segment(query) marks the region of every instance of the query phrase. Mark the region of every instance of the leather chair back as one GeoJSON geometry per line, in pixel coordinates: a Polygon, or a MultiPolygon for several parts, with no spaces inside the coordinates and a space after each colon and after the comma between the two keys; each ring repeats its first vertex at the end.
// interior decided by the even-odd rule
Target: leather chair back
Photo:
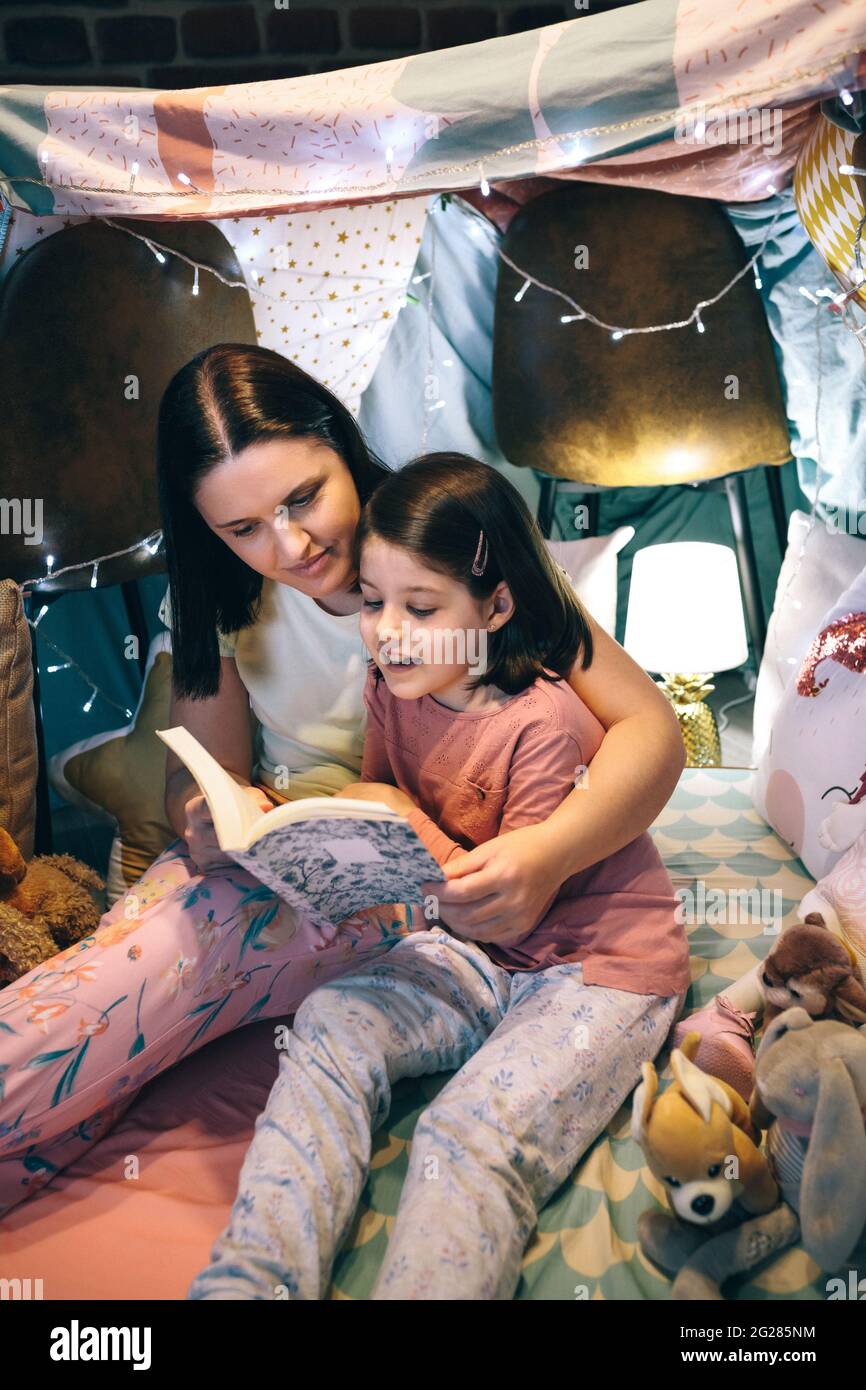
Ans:
{"type": "MultiPolygon", "coordinates": [[[[494,424],[500,447],[510,462],[558,477],[604,487],[678,484],[716,478],[759,465],[782,465],[791,458],[785,411],[769,328],[751,270],[717,304],[702,311],[705,333],[692,327],[613,340],[608,332],[584,321],[562,324],[559,316],[573,312],[564,301],[531,285],[519,302],[514,301],[523,279],[500,261],[495,309],[493,380],[494,424]]],[[[645,325],[687,318],[698,300],[711,298],[748,260],[741,241],[718,203],[642,189],[579,182],[541,195],[515,215],[501,246],[513,261],[540,280],[561,289],[603,321],[619,325],[645,325]],[[575,268],[581,246],[589,253],[587,268],[575,268]]]]}
{"type": "MultiPolygon", "coordinates": [[[[155,460],[156,422],[161,395],[173,374],[198,351],[220,341],[257,342],[249,295],[201,272],[199,295],[192,295],[193,268],[169,255],[162,265],[144,243],[97,220],[64,229],[29,249],[8,273],[0,297],[0,374],[4,396],[2,492],[5,499],[31,499],[30,525],[36,521],[35,500],[42,501],[43,544],[30,544],[22,533],[2,536],[2,576],[20,581],[44,573],[46,555],[54,555],[54,570],[123,548],[159,529],[155,460]]],[[[221,230],[206,222],[151,222],[129,219],[126,225],[234,279],[244,279],[238,261],[221,230]]],[[[164,561],[144,548],[98,567],[98,585],[118,584],[164,570],[164,561]]],[[[90,586],[92,571],[85,569],[42,584],[39,593],[58,593],[90,586]]]]}

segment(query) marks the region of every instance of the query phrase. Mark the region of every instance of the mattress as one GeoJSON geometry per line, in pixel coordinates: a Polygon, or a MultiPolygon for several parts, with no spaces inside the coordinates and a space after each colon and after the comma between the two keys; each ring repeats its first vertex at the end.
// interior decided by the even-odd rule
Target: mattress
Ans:
{"type": "MultiPolygon", "coordinates": [[[[270,1019],[221,1038],[148,1083],[111,1132],[32,1199],[12,1211],[0,1226],[0,1278],[41,1278],[45,1300],[183,1299],[194,1275],[207,1263],[211,1244],[227,1222],[245,1150],[276,1073],[275,1028],[287,1020],[270,1019]]],[[[688,925],[692,982],[686,1010],[701,1005],[764,957],[776,938],[764,929],[776,912],[787,926],[812,880],[801,863],[752,808],[750,771],[739,769],[688,769],[652,831],[676,888],[694,896],[696,924],[688,925]],[[718,891],[741,908],[725,912],[725,924],[714,922],[718,891]]],[[[629,1132],[630,1105],[626,1103],[543,1210],[525,1258],[516,1299],[665,1299],[671,1290],[667,1280],[644,1259],[636,1244],[639,1212],[666,1202],[629,1132]]],[[[373,1286],[396,1212],[416,1118],[449,1078],[444,1074],[396,1085],[390,1117],[375,1137],[371,1170],[353,1228],[335,1262],[330,1298],[365,1299],[373,1286]]],[[[817,1266],[796,1246],[755,1278],[730,1282],[727,1295],[741,1299],[816,1299],[825,1297],[817,1266]]],[[[666,1053],[657,1060],[664,1075],[666,1053]]]]}

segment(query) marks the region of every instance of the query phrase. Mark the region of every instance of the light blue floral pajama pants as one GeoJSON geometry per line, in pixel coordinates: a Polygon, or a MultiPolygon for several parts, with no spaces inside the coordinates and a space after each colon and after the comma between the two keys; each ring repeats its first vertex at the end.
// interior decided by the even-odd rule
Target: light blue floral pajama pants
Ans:
{"type": "Polygon", "coordinates": [[[372,1299],[496,1300],[512,1298],[537,1214],[639,1080],[641,1064],[658,1053],[681,1006],[682,996],[659,997],[585,985],[580,964],[512,974],[493,963],[479,947],[437,928],[409,933],[385,955],[315,989],[299,1006],[275,1082],[244,1162],[229,1224],[212,1249],[211,1264],[194,1279],[190,1299],[319,1299],[328,1289],[333,1261],[353,1222],[370,1164],[372,1134],[388,1115],[392,1085],[400,1079],[459,1069],[418,1120],[397,1216],[372,1299]]]}

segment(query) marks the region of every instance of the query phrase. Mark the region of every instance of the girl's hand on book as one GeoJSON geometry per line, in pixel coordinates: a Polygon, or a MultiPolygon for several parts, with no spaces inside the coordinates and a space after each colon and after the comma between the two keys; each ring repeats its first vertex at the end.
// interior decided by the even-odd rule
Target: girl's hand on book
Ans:
{"type": "Polygon", "coordinates": [[[415,804],[408,795],[393,785],[375,782],[357,782],[348,785],[334,795],[339,797],[359,799],[382,802],[397,813],[405,816],[415,809],[415,804]]]}
{"type": "Polygon", "coordinates": [[[516,945],[528,937],[549,908],[560,887],[560,872],[550,859],[549,846],[541,824],[507,832],[452,860],[444,866],[447,882],[422,884],[422,892],[438,895],[441,916],[455,935],[480,942],[492,942],[504,947],[516,945]]]}

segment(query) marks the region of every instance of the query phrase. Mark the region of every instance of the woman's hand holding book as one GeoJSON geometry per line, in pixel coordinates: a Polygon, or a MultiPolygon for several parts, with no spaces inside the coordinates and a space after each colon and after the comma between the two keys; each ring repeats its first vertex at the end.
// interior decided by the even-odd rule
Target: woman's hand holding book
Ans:
{"type": "MultiPolygon", "coordinates": [[[[215,866],[234,864],[234,860],[222,852],[219,846],[212,816],[204,795],[195,795],[184,805],[186,820],[183,833],[191,859],[201,873],[215,866]]],[[[258,787],[242,785],[243,792],[251,800],[258,811],[265,812],[273,810],[273,803],[258,787]]]]}

